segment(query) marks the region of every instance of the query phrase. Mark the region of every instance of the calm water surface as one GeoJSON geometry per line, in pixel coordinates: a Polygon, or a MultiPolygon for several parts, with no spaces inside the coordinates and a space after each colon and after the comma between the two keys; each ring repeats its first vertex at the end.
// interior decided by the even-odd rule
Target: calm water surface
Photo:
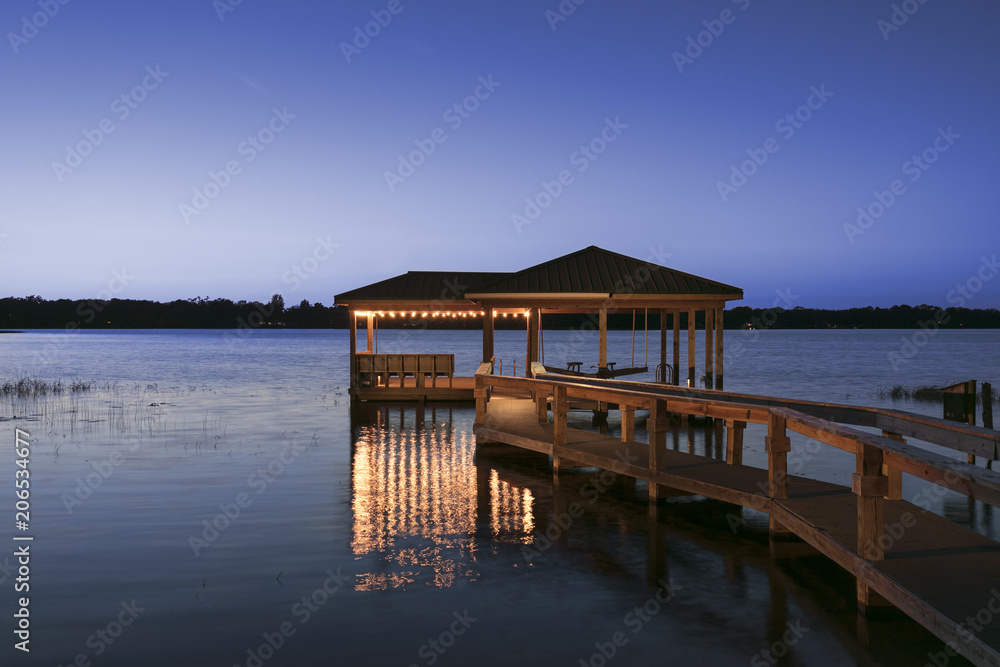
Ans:
{"type": "MultiPolygon", "coordinates": [[[[352,414],[347,396],[347,333],[342,331],[257,331],[244,338],[220,331],[30,332],[0,336],[0,376],[94,381],[94,389],[36,400],[0,398],[0,437],[11,445],[0,462],[0,479],[14,481],[14,429],[31,433],[31,654],[13,651],[10,614],[15,610],[10,547],[0,552],[0,600],[6,620],[1,664],[186,665],[542,665],[767,664],[771,646],[779,665],[922,665],[943,645],[906,618],[858,624],[851,579],[823,558],[772,559],[762,517],[707,500],[678,499],[650,520],[641,488],[613,485],[591,502],[597,470],[562,476],[556,489],[543,462],[526,455],[476,458],[471,406],[369,406],[352,414]],[[555,537],[546,550],[527,552],[537,530],[555,537]],[[558,518],[572,514],[572,525],[559,527],[558,518]]],[[[1000,384],[1000,331],[940,332],[895,370],[889,360],[913,331],[727,332],[726,389],[904,409],[939,416],[940,405],[879,400],[878,387],[950,384],[970,378],[1000,384]]],[[[460,374],[472,374],[480,354],[481,336],[474,332],[424,332],[380,331],[380,351],[454,352],[460,374]]],[[[597,337],[545,331],[546,363],[596,362],[597,337]]],[[[990,508],[949,493],[936,499],[935,510],[992,537],[1000,535],[990,508]]],[[[825,451],[790,458],[790,470],[848,484],[854,457],[825,451]]],[[[643,365],[642,331],[633,348],[631,332],[611,332],[609,357],[620,366],[643,365]]],[[[524,334],[500,330],[496,347],[507,374],[524,366],[524,334]]],[[[703,428],[684,426],[667,445],[704,453],[720,447],[703,428]]],[[[745,463],[763,466],[763,432],[748,427],[745,463]]],[[[6,492],[9,533],[13,537],[13,493],[6,492]]],[[[908,480],[903,497],[913,498],[923,487],[908,480]]],[[[649,336],[649,359],[658,356],[658,336],[649,336]]],[[[588,414],[573,414],[572,425],[589,426],[588,414]]]]}

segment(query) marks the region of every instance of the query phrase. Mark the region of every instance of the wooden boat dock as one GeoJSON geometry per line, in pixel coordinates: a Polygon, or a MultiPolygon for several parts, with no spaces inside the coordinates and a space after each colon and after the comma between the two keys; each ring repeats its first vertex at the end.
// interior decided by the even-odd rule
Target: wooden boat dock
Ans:
{"type": "Polygon", "coordinates": [[[616,381],[581,380],[548,374],[540,364],[533,365],[534,378],[495,377],[488,361],[476,373],[476,443],[500,443],[551,455],[554,474],[571,467],[596,467],[647,482],[650,502],[679,493],[700,495],[767,513],[772,539],[800,539],[857,577],[857,605],[865,614],[896,606],[945,642],[949,649],[980,665],[1000,665],[1000,544],[901,498],[901,475],[907,474],[994,505],[1000,503],[1000,474],[960,459],[906,442],[906,437],[944,447],[961,454],[995,459],[1000,443],[999,432],[897,411],[616,381]],[[851,488],[787,473],[787,455],[792,451],[790,432],[854,454],[857,462],[851,488]],[[665,448],[670,414],[706,416],[727,432],[725,461],[665,448]],[[621,438],[566,426],[570,399],[618,406],[622,415],[621,438]],[[742,465],[743,435],[747,423],[767,425],[767,469],[742,465]],[[649,444],[634,439],[636,409],[648,410],[649,444]],[[857,427],[880,429],[881,434],[861,430],[857,427]]]}

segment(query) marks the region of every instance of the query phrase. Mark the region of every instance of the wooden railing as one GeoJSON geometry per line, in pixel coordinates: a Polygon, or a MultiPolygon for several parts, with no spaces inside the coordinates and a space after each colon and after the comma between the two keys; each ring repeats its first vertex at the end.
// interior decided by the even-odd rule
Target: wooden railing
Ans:
{"type": "Polygon", "coordinates": [[[712,399],[683,395],[668,396],[637,383],[615,383],[610,386],[554,379],[542,370],[535,379],[493,376],[490,364],[483,364],[476,374],[477,425],[486,423],[491,388],[530,391],[535,398],[539,423],[547,424],[549,403],[553,414],[553,454],[566,443],[569,398],[619,405],[622,416],[622,440],[634,440],[636,408],[649,410],[650,469],[656,470],[656,453],[663,445],[668,413],[723,419],[727,428],[726,463],[737,465],[742,464],[743,432],[748,423],[767,425],[766,445],[768,481],[767,500],[787,498],[787,454],[792,450],[788,430],[856,455],[856,471],[852,478],[852,490],[858,497],[858,553],[869,560],[881,560],[883,538],[882,501],[901,498],[901,472],[1000,507],[1000,473],[907,443],[903,436],[911,436],[958,451],[994,455],[1000,432],[898,411],[791,400],[760,396],[711,393],[712,399]],[[863,425],[882,427],[882,435],[871,434],[787,406],[834,415],[863,425]],[[753,400],[736,403],[736,397],[753,400]]]}

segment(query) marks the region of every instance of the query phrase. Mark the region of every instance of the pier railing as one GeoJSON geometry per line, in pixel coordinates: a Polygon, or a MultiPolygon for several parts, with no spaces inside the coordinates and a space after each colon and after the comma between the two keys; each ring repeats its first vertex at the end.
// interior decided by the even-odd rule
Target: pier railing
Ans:
{"type": "MultiPolygon", "coordinates": [[[[621,441],[630,442],[635,440],[635,410],[648,409],[648,467],[613,463],[614,471],[649,481],[651,501],[665,480],[681,491],[714,497],[768,513],[772,536],[792,532],[816,546],[857,576],[859,606],[864,609],[885,602],[872,591],[873,584],[891,592],[894,603],[943,638],[959,638],[953,623],[928,615],[904,593],[898,593],[871,564],[884,560],[887,543],[884,510],[886,501],[902,500],[902,473],[1000,507],[1000,473],[905,441],[910,437],[955,451],[995,459],[1000,445],[1000,432],[900,411],[652,385],[647,383],[569,379],[548,373],[537,365],[535,378],[493,376],[491,363],[484,363],[476,374],[476,429],[486,437],[503,427],[490,422],[489,403],[493,390],[533,398],[538,423],[548,432],[549,407],[552,413],[551,448],[554,468],[576,461],[585,466],[589,457],[567,446],[569,400],[589,401],[600,409],[616,406],[621,412],[621,441]],[[792,451],[791,432],[855,455],[855,470],[851,478],[851,490],[857,497],[857,542],[854,554],[833,543],[822,529],[799,520],[778,501],[789,498],[788,454],[792,451]],[[753,496],[666,474],[660,460],[666,457],[665,445],[671,414],[700,416],[722,421],[726,428],[726,464],[743,465],[743,434],[748,423],[766,425],[767,482],[753,496]],[[875,428],[876,434],[855,427],[875,428]]],[[[1000,659],[968,649],[986,664],[1000,664],[1000,659]]]]}
{"type": "Polygon", "coordinates": [[[901,499],[901,476],[902,472],[996,506],[1000,506],[1000,473],[905,442],[909,436],[952,450],[995,459],[1000,442],[999,432],[900,411],[756,396],[693,391],[653,389],[640,383],[589,383],[554,379],[551,374],[534,379],[493,376],[489,364],[483,364],[477,373],[477,424],[486,424],[488,398],[493,389],[530,392],[536,403],[539,423],[547,423],[549,402],[553,413],[553,446],[565,444],[569,399],[589,400],[601,405],[616,404],[622,413],[622,440],[634,439],[636,409],[650,411],[647,427],[650,437],[651,468],[655,468],[655,455],[668,423],[665,418],[668,414],[690,415],[723,420],[727,428],[726,459],[728,464],[742,465],[743,431],[748,423],[767,425],[766,450],[768,456],[769,498],[787,498],[787,455],[791,450],[787,430],[856,455],[857,469],[852,480],[852,489],[859,497],[859,543],[881,544],[882,524],[874,518],[881,513],[878,499],[901,499]],[[881,428],[881,436],[857,430],[851,425],[881,428]]]}

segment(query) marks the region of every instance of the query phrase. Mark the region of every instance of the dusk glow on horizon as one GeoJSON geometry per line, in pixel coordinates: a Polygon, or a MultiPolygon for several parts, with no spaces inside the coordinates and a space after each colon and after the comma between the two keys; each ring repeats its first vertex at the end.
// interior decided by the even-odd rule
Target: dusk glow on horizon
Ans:
{"type": "Polygon", "coordinates": [[[985,2],[884,1],[654,3],[565,0],[503,2],[184,0],[168,3],[15,0],[0,9],[4,41],[0,80],[7,92],[0,228],[1,296],[174,300],[201,297],[267,301],[276,292],[291,306],[304,299],[331,305],[334,295],[411,270],[516,271],[591,245],[743,288],[745,306],[768,307],[780,298],[811,309],[915,304],[1000,308],[999,212],[994,186],[1000,142],[996,111],[1000,97],[1000,4],[985,2]]]}

